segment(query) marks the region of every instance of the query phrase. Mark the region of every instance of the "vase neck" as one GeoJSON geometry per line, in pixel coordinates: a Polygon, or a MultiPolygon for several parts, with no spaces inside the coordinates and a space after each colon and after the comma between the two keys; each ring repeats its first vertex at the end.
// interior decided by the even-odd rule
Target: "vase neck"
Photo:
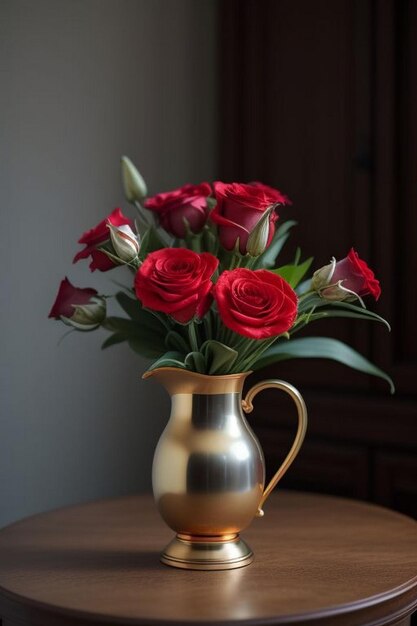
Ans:
{"type": "Polygon", "coordinates": [[[213,396],[229,394],[235,394],[240,395],[242,391],[245,378],[252,372],[247,372],[221,376],[216,376],[204,375],[178,368],[170,368],[160,368],[144,373],[143,378],[148,378],[153,377],[164,386],[168,393],[172,396],[179,394],[196,394],[202,396],[213,396]]]}

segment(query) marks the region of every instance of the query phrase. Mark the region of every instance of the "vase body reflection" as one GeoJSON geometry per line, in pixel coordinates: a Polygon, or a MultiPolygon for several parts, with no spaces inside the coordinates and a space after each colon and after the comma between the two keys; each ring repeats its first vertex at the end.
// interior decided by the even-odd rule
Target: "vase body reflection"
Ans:
{"type": "MultiPolygon", "coordinates": [[[[262,515],[261,506],[264,493],[265,467],[263,454],[259,443],[242,413],[242,390],[247,373],[221,376],[207,376],[174,368],[162,368],[146,373],[145,377],[153,376],[166,388],[171,397],[171,416],[159,440],[154,457],[152,479],[155,500],[162,519],[178,534],[162,554],[161,560],[166,564],[189,569],[229,569],[248,565],[253,557],[252,552],[239,536],[240,531],[248,526],[256,515],[262,515]]],[[[248,412],[251,408],[251,402],[243,405],[248,412]]]]}

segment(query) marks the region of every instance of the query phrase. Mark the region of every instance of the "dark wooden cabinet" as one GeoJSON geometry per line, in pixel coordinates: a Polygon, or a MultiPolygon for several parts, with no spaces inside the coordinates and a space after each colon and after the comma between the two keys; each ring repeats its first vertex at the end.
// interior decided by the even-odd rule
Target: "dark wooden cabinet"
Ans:
{"type": "MultiPolygon", "coordinates": [[[[305,256],[314,255],[316,268],[329,262],[330,257],[343,258],[352,245],[366,259],[382,283],[381,301],[369,306],[392,322],[391,334],[382,326],[360,321],[339,320],[308,326],[308,334],[332,336],[345,341],[391,374],[398,390],[392,397],[384,383],[332,363],[318,360],[285,362],[256,375],[281,377],[299,387],[307,401],[311,420],[305,447],[283,483],[288,487],[340,494],[370,500],[417,516],[417,301],[417,3],[413,0],[226,0],[219,4],[221,32],[220,42],[221,178],[227,180],[261,180],[286,192],[293,199],[293,207],[282,209],[282,218],[294,218],[300,223],[281,256],[284,263],[292,258],[297,243],[305,256]]],[[[259,395],[251,422],[264,447],[270,472],[288,447],[295,428],[293,407],[276,393],[259,395]]]]}

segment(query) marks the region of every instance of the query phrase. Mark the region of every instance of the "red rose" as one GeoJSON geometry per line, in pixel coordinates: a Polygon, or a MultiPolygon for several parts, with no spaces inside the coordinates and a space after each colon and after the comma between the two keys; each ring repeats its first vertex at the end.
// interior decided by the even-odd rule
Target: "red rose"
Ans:
{"type": "MultiPolygon", "coordinates": [[[[257,182],[252,184],[243,184],[237,183],[225,184],[217,181],[214,186],[217,204],[210,215],[210,219],[218,225],[219,237],[222,246],[228,250],[233,250],[239,237],[239,246],[241,254],[246,254],[246,248],[248,237],[260,219],[267,208],[276,203],[288,204],[289,200],[277,190],[257,182]]],[[[275,230],[275,224],[278,216],[274,210],[271,214],[269,223],[270,227],[267,246],[271,243],[275,230]]]]}
{"type": "Polygon", "coordinates": [[[55,301],[48,316],[50,318],[60,319],[61,315],[70,319],[74,313],[74,306],[89,304],[92,297],[97,295],[98,292],[94,289],[90,288],[75,288],[70,282],[66,276],[65,279],[61,281],[58,293],[55,301]]]}
{"type": "Polygon", "coordinates": [[[182,248],[165,248],[149,254],[137,272],[135,279],[135,290],[138,298],[146,308],[171,315],[175,320],[181,323],[186,323],[192,320],[194,316],[203,317],[209,308],[212,299],[211,295],[212,285],[211,278],[218,265],[218,260],[209,253],[198,254],[190,250],[182,248]]]}
{"type": "Polygon", "coordinates": [[[250,182],[250,185],[262,190],[272,198],[274,199],[274,203],[277,203],[283,205],[292,205],[291,201],[286,195],[282,193],[278,190],[264,184],[258,181],[250,182]]]}
{"type": "Polygon", "coordinates": [[[168,232],[179,238],[184,238],[186,235],[186,228],[184,218],[188,223],[189,227],[192,232],[196,234],[200,232],[204,226],[208,217],[209,209],[207,205],[207,197],[211,195],[211,186],[207,183],[202,183],[199,185],[194,185],[188,184],[169,192],[159,194],[149,199],[145,203],[145,207],[153,211],[158,214],[160,225],[168,232]]]}
{"type": "Polygon", "coordinates": [[[252,270],[240,268],[230,271],[223,271],[212,292],[217,303],[219,314],[225,326],[237,333],[253,339],[263,339],[279,335],[289,330],[293,324],[297,313],[297,296],[289,284],[281,277],[267,270],[252,270]]]}
{"type": "Polygon", "coordinates": [[[336,263],[334,271],[331,277],[331,284],[342,281],[342,287],[351,291],[360,296],[372,295],[377,301],[381,293],[380,283],[375,277],[373,272],[368,266],[366,262],[359,258],[358,253],[352,248],[346,257],[336,263]]]}
{"type": "Polygon", "coordinates": [[[92,261],[89,266],[91,271],[95,271],[97,269],[101,271],[107,271],[118,265],[104,253],[96,249],[111,238],[107,224],[111,224],[115,226],[128,225],[133,229],[133,221],[123,215],[120,208],[116,208],[107,218],[103,220],[96,226],[83,234],[77,243],[85,244],[85,248],[76,254],[73,261],[75,263],[81,259],[87,258],[91,255],[92,261]]]}

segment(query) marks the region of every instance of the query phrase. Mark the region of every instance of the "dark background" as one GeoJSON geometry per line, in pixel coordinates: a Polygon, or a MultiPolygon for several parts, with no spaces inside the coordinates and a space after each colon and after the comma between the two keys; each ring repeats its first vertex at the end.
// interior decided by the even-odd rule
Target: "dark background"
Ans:
{"type": "MultiPolygon", "coordinates": [[[[392,323],[391,335],[383,326],[356,320],[325,320],[308,327],[307,334],[330,335],[346,341],[392,375],[398,391],[392,398],[383,382],[356,373],[341,365],[322,361],[292,361],[270,368],[267,374],[286,379],[301,388],[309,408],[310,421],[306,444],[281,486],[338,494],[368,500],[417,516],[417,336],[416,332],[417,202],[417,2],[408,0],[228,0],[220,3],[221,21],[221,177],[231,180],[260,180],[284,190],[295,204],[281,213],[300,222],[294,238],[306,257],[314,254],[316,268],[328,263],[331,256],[343,259],[352,245],[374,270],[383,287],[380,302],[368,305],[392,323]]],[[[258,399],[252,423],[263,444],[270,473],[288,448],[295,425],[288,403],[268,391],[258,399]]],[[[288,261],[295,253],[294,243],[286,247],[288,261]]]]}

